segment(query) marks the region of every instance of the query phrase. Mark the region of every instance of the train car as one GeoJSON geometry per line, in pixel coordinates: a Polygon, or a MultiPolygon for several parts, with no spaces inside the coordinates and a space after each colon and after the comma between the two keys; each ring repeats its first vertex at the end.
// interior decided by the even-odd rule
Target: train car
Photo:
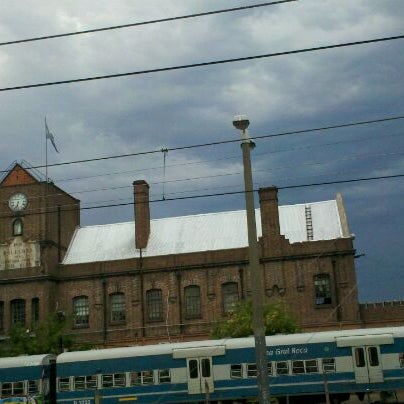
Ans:
{"type": "Polygon", "coordinates": [[[55,403],[56,383],[56,355],[45,354],[43,355],[37,355],[0,358],[0,401],[8,403],[10,398],[14,398],[12,402],[17,402],[17,398],[29,402],[34,400],[38,402],[51,403],[55,403]]]}
{"type": "MultiPolygon", "coordinates": [[[[257,371],[255,362],[254,341],[253,337],[232,339],[165,344],[62,353],[57,359],[57,402],[67,404],[98,404],[101,399],[109,404],[131,401],[148,403],[246,402],[257,397],[257,371]]],[[[329,392],[332,402],[341,402],[356,392],[360,398],[370,392],[396,391],[404,388],[404,327],[348,330],[272,336],[266,338],[270,392],[280,402],[290,402],[324,402],[325,391],[329,392]]]]}

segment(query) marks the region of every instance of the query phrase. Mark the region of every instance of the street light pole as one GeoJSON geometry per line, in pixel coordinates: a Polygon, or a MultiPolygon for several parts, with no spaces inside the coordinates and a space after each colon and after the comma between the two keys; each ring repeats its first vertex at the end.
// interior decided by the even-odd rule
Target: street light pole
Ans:
{"type": "Polygon", "coordinates": [[[243,158],[245,194],[248,233],[250,274],[252,295],[253,313],[253,325],[255,345],[255,351],[257,370],[257,374],[258,396],[260,404],[269,404],[270,400],[270,396],[268,374],[268,364],[263,313],[264,279],[260,268],[259,261],[254,199],[252,173],[251,166],[250,149],[254,148],[255,144],[250,138],[247,130],[249,123],[247,116],[243,115],[234,116],[233,124],[241,133],[242,139],[241,143],[243,158]]]}

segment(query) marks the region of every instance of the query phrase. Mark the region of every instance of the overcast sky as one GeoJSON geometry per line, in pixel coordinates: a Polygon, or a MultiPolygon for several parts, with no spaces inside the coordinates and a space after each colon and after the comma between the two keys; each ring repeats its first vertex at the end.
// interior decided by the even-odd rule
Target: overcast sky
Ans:
{"type": "MultiPolygon", "coordinates": [[[[142,179],[149,181],[152,201],[243,190],[241,152],[238,142],[167,152],[165,166],[163,152],[137,156],[52,167],[58,163],[237,139],[238,135],[231,125],[234,114],[249,114],[252,137],[404,115],[403,71],[404,61],[404,39],[180,70],[69,84],[0,92],[0,116],[1,128],[0,159],[3,171],[14,161],[26,160],[32,166],[45,164],[45,116],[54,135],[59,154],[48,145],[49,176],[58,186],[80,199],[83,208],[133,202],[132,181],[142,179]]],[[[0,46],[0,88],[138,71],[280,52],[395,36],[404,34],[404,9],[402,0],[303,0],[261,8],[41,41],[0,46]]],[[[287,188],[296,185],[404,174],[404,119],[385,122],[257,140],[252,156],[255,188],[272,185],[280,187],[279,200],[282,205],[333,199],[338,191],[342,193],[357,253],[366,255],[356,261],[360,301],[365,302],[404,298],[404,252],[403,177],[298,188],[287,188]]],[[[67,1],[39,0],[0,0],[0,42],[159,19],[260,3],[249,0],[176,0],[67,1]]],[[[152,217],[176,216],[244,208],[244,195],[203,197],[152,203],[152,217]]],[[[82,210],[82,226],[133,220],[133,205],[82,210]]]]}

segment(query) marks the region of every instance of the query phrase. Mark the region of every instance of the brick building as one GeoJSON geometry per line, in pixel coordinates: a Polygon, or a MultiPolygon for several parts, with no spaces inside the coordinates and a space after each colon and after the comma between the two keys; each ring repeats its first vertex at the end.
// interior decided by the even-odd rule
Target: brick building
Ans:
{"type": "MultiPolygon", "coordinates": [[[[55,310],[73,318],[72,331],[80,340],[102,345],[116,345],[207,338],[214,322],[224,317],[237,301],[251,296],[248,262],[246,219],[245,210],[158,219],[151,219],[149,208],[149,185],[143,181],[134,181],[134,222],[80,227],[80,202],[50,182],[44,181],[22,165],[16,163],[4,177],[0,185],[0,335],[6,336],[13,324],[22,324],[28,327],[55,310]]],[[[270,187],[259,190],[259,208],[256,212],[260,262],[264,273],[265,297],[268,302],[282,300],[295,314],[304,330],[315,330],[346,327],[350,328],[397,323],[404,315],[404,305],[373,307],[358,304],[354,259],[355,252],[341,196],[334,200],[278,207],[277,188],[270,187]]]]}

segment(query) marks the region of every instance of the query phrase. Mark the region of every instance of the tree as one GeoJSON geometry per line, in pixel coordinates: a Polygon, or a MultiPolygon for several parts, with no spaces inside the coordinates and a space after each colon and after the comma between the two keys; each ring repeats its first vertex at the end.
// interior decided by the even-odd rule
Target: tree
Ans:
{"type": "Polygon", "coordinates": [[[67,319],[55,313],[50,315],[42,322],[31,329],[21,326],[15,326],[10,331],[10,337],[7,343],[7,347],[4,347],[0,353],[1,356],[14,356],[24,354],[28,355],[39,354],[52,353],[56,354],[61,352],[65,348],[71,348],[73,344],[73,337],[64,335],[64,333],[67,323],[67,319]]]}
{"type": "MultiPolygon", "coordinates": [[[[237,304],[234,309],[225,320],[217,322],[214,327],[211,334],[213,338],[244,337],[249,336],[254,334],[253,330],[252,317],[253,309],[251,301],[242,301],[237,304]]],[[[286,334],[296,333],[300,330],[296,320],[293,315],[289,313],[285,305],[281,302],[270,304],[265,304],[263,308],[264,314],[265,335],[272,335],[281,333],[286,334]]]]}

